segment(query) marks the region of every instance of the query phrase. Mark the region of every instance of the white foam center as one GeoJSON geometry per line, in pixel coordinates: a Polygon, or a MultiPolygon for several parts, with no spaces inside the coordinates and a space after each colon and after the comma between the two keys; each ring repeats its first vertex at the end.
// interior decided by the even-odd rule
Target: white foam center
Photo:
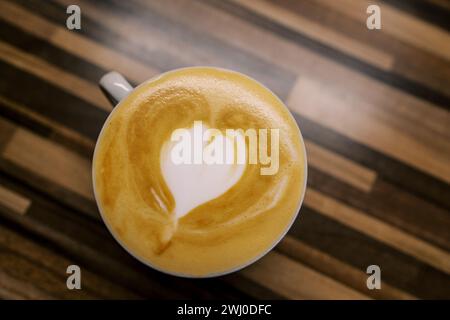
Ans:
{"type": "MultiPolygon", "coordinates": [[[[180,142],[167,141],[162,148],[160,157],[162,174],[175,200],[175,206],[174,213],[177,220],[182,217],[198,206],[222,195],[239,181],[245,170],[247,160],[245,138],[241,135],[237,135],[233,140],[242,142],[241,144],[232,142],[233,138],[222,134],[214,135],[214,139],[199,142],[202,144],[203,160],[207,154],[211,154],[211,150],[222,147],[224,154],[236,160],[238,154],[243,155],[245,160],[243,163],[235,161],[232,163],[207,163],[208,161],[200,163],[176,163],[173,159],[172,155],[174,150],[180,142]]],[[[190,149],[192,157],[198,156],[199,148],[193,142],[190,149]]],[[[194,138],[194,127],[189,129],[189,134],[194,138]]],[[[209,128],[203,125],[202,134],[209,128]]]]}

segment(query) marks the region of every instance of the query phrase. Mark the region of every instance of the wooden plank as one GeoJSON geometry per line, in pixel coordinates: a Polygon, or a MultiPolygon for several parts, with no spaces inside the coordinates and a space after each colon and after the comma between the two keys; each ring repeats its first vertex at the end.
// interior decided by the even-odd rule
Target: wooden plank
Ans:
{"type": "Polygon", "coordinates": [[[450,184],[450,146],[449,133],[446,128],[450,123],[450,114],[442,110],[419,109],[413,110],[408,106],[399,104],[396,110],[384,110],[377,105],[373,105],[355,97],[349,98],[346,92],[338,91],[331,86],[306,77],[300,77],[294,87],[288,100],[288,105],[299,114],[330,128],[352,139],[389,155],[432,175],[450,184]],[[436,123],[430,123],[425,117],[434,118],[433,111],[436,117],[439,113],[441,117],[436,123]],[[400,113],[395,117],[391,116],[394,111],[400,113]]]}
{"type": "MultiPolygon", "coordinates": [[[[68,276],[65,271],[69,265],[76,264],[78,262],[66,258],[52,251],[45,247],[34,242],[22,235],[10,229],[0,226],[0,247],[4,250],[10,250],[11,254],[17,257],[21,257],[26,259],[33,264],[30,267],[32,271],[41,270],[54,275],[56,279],[55,284],[52,290],[56,297],[68,298],[70,299],[83,297],[78,290],[69,291],[66,287],[66,280],[68,276]]],[[[95,274],[82,265],[80,266],[82,277],[82,291],[89,292],[97,297],[113,299],[122,299],[126,298],[135,299],[139,296],[130,291],[119,286],[105,279],[99,274],[95,274]]],[[[30,289],[22,283],[17,283],[12,287],[22,294],[27,295],[30,289]]],[[[35,286],[40,287],[46,279],[37,279],[31,282],[35,286]]],[[[47,297],[40,292],[36,294],[36,298],[44,299],[47,297]]]]}
{"type": "MultiPolygon", "coordinates": [[[[444,94],[448,97],[450,96],[450,89],[447,84],[450,77],[450,64],[443,59],[438,59],[434,56],[425,52],[424,54],[418,50],[415,51],[411,50],[403,50],[406,51],[397,57],[392,70],[396,73],[401,74],[408,78],[413,80],[444,94]]],[[[397,44],[402,46],[402,43],[397,44]]]]}
{"type": "Polygon", "coordinates": [[[305,197],[305,204],[324,215],[336,220],[345,225],[350,227],[379,241],[387,244],[426,263],[450,275],[450,254],[446,251],[431,245],[404,232],[364,213],[348,206],[309,187],[305,197]]]}
{"type": "Polygon", "coordinates": [[[337,33],[332,29],[327,28],[320,24],[314,22],[305,17],[284,9],[281,7],[264,0],[251,1],[247,0],[232,0],[240,5],[250,9],[275,21],[292,29],[305,34],[322,42],[334,48],[344,52],[378,67],[384,70],[391,69],[393,62],[393,57],[385,52],[366,44],[362,43],[343,34],[337,33]]]}
{"type": "Polygon", "coordinates": [[[309,140],[305,140],[305,142],[308,160],[308,164],[330,175],[363,191],[368,192],[370,191],[376,178],[376,174],[375,172],[339,155],[332,152],[320,146],[309,140]]]}
{"type": "Polygon", "coordinates": [[[112,107],[96,85],[75,76],[32,55],[26,53],[0,40],[0,59],[36,76],[51,83],[56,86],[61,88],[66,91],[85,100],[98,108],[108,111],[112,110],[112,107]]]}
{"type": "Polygon", "coordinates": [[[3,152],[3,157],[8,160],[38,175],[43,177],[88,199],[93,200],[93,196],[91,176],[91,162],[72,151],[47,140],[37,136],[26,130],[18,128],[3,152]]]}
{"type": "MultiPolygon", "coordinates": [[[[33,130],[39,127],[38,131],[49,131],[48,138],[53,140],[58,143],[60,143],[71,149],[76,151],[87,157],[92,157],[95,145],[95,142],[91,139],[82,134],[44,116],[32,110],[32,109],[5,97],[0,95],[0,105],[4,108],[3,111],[8,110],[8,117],[13,120],[33,130]]],[[[11,126],[10,124],[4,121],[2,124],[7,124],[11,126]]]]}
{"type": "Polygon", "coordinates": [[[296,45],[258,27],[253,25],[245,20],[228,14],[220,10],[207,6],[200,2],[195,2],[183,0],[173,0],[174,5],[168,7],[161,2],[150,2],[139,0],[135,0],[143,7],[156,12],[161,15],[183,24],[184,27],[192,29],[198,32],[205,32],[226,43],[266,60],[290,70],[306,72],[311,66],[311,57],[316,63],[321,63],[323,59],[313,54],[308,50],[296,45]],[[292,52],[292,59],[287,57],[291,57],[292,52]]]}
{"type": "Polygon", "coordinates": [[[446,132],[447,123],[441,117],[446,114],[431,104],[413,97],[387,85],[374,80],[367,76],[341,66],[331,60],[323,58],[301,47],[254,26],[247,22],[201,4],[175,0],[176,5],[170,6],[165,6],[161,3],[155,2],[148,3],[143,1],[138,1],[156,12],[186,24],[186,28],[191,28],[197,31],[206,31],[215,37],[262,58],[289,70],[293,70],[300,75],[310,77],[320,82],[324,82],[346,92],[346,95],[353,95],[370,103],[379,104],[387,108],[395,108],[397,112],[409,110],[404,105],[413,105],[412,109],[419,109],[421,116],[428,111],[427,116],[423,121],[433,123],[442,132],[446,132]],[[347,88],[352,88],[351,92],[347,88]]]}
{"type": "Polygon", "coordinates": [[[313,269],[341,282],[350,287],[362,293],[375,299],[417,299],[414,296],[395,287],[390,285],[382,280],[381,290],[368,290],[366,283],[368,276],[363,270],[359,270],[339,260],[328,254],[316,249],[305,243],[298,240],[291,236],[286,236],[276,247],[277,251],[282,253],[293,259],[297,260],[313,269]]]}
{"type": "Polygon", "coordinates": [[[447,0],[435,0],[437,1],[429,0],[411,0],[407,1],[397,0],[383,0],[383,2],[387,3],[398,9],[403,12],[408,14],[420,20],[423,20],[433,25],[441,28],[445,30],[450,30],[450,24],[448,10],[445,10],[444,6],[439,6],[438,2],[447,2],[447,0]]]}
{"type": "MultiPolygon", "coordinates": [[[[26,291],[30,287],[29,285],[21,286],[23,283],[32,284],[31,287],[37,287],[45,293],[47,293],[41,297],[45,299],[47,295],[55,296],[58,298],[70,298],[70,294],[79,299],[97,299],[101,297],[87,290],[79,290],[69,291],[66,287],[65,279],[46,269],[37,267],[24,257],[17,254],[10,250],[2,249],[0,252],[0,270],[5,270],[10,275],[9,282],[9,286],[13,287],[14,291],[21,293],[26,291]],[[11,281],[11,278],[15,278],[19,281],[11,281]]],[[[26,298],[26,292],[24,295],[26,298]]]]}
{"type": "Polygon", "coordinates": [[[0,204],[18,214],[23,215],[27,212],[28,209],[31,204],[30,200],[8,189],[1,185],[0,186],[0,204]]]}
{"type": "Polygon", "coordinates": [[[15,127],[11,124],[9,122],[3,121],[2,122],[0,118],[0,153],[7,144],[14,133],[15,127]]]}
{"type": "MultiPolygon", "coordinates": [[[[151,55],[155,52],[163,52],[154,58],[161,59],[167,56],[169,60],[173,57],[178,61],[182,62],[182,66],[203,65],[209,65],[232,69],[252,76],[267,86],[282,98],[286,97],[293,83],[295,76],[287,69],[276,66],[272,62],[251,54],[247,51],[229,45],[225,42],[219,40],[202,31],[195,31],[180,24],[175,20],[170,20],[153,12],[153,10],[144,11],[140,6],[136,6],[133,2],[112,1],[110,5],[100,4],[94,6],[91,2],[79,0],[79,4],[87,9],[85,14],[93,20],[100,21],[102,25],[130,41],[135,46],[141,48],[141,55],[151,55]],[[167,37],[168,32],[171,36],[167,37]]],[[[67,0],[57,0],[65,4],[67,0]]]]}
{"type": "MultiPolygon", "coordinates": [[[[55,201],[76,209],[90,217],[97,220],[100,219],[96,205],[92,198],[88,198],[66,188],[62,188],[60,184],[41,175],[41,172],[32,171],[0,156],[0,169],[12,176],[18,181],[38,190],[41,190],[55,201]]],[[[11,138],[16,130],[19,130],[17,126],[0,117],[0,131],[6,127],[11,129],[11,138]]],[[[44,133],[39,133],[41,136],[35,136],[40,139],[52,139],[52,134],[47,132],[48,127],[44,127],[38,126],[39,131],[44,131],[44,133]]],[[[83,158],[87,156],[79,152],[73,152],[83,158]]],[[[91,157],[92,152],[88,151],[88,157],[91,157]]],[[[65,142],[66,146],[77,142],[69,143],[65,142]]],[[[36,158],[40,160],[41,154],[36,158]]],[[[43,162],[41,165],[46,166],[43,162]]],[[[55,145],[59,145],[57,142],[55,145]]]]}
{"type": "MultiPolygon", "coordinates": [[[[45,81],[12,65],[6,63],[0,59],[0,67],[2,70],[2,75],[9,80],[0,83],[0,96],[15,102],[49,119],[78,132],[92,139],[96,139],[103,124],[108,115],[107,111],[95,107],[86,101],[63,90],[45,81]],[[15,84],[20,83],[20,88],[15,84]],[[26,90],[26,94],[22,93],[26,90]]],[[[5,115],[8,112],[2,108],[1,113],[5,115]]],[[[34,130],[39,128],[32,128],[34,130]]]]}
{"type": "Polygon", "coordinates": [[[79,194],[68,189],[47,178],[33,172],[11,161],[1,158],[0,159],[0,173],[3,172],[14,178],[17,183],[21,183],[38,192],[45,194],[48,199],[61,205],[69,207],[76,212],[77,215],[84,215],[84,216],[97,221],[101,220],[96,203],[92,200],[80,195],[79,194]]]}
{"type": "MultiPolygon", "coordinates": [[[[124,56],[137,62],[159,71],[165,69],[155,63],[151,54],[145,54],[145,50],[138,43],[134,43],[127,37],[123,37],[112,30],[105,27],[97,21],[92,19],[84,14],[82,23],[83,28],[76,30],[77,34],[105,47],[109,48],[124,56]]],[[[14,2],[29,11],[34,13],[40,17],[56,25],[60,25],[62,21],[66,21],[67,17],[66,10],[67,6],[59,4],[55,1],[23,0],[17,0],[14,2]]],[[[106,5],[106,3],[98,2],[95,5],[100,6],[106,5]]],[[[136,86],[139,82],[131,80],[130,83],[136,86]]],[[[94,81],[97,82],[98,78],[94,81]]]]}
{"type": "Polygon", "coordinates": [[[383,281],[403,291],[422,299],[434,299],[450,295],[450,281],[448,274],[428,265],[412,256],[406,254],[389,245],[375,239],[362,232],[324,215],[304,203],[297,219],[289,232],[290,235],[316,249],[328,254],[364,273],[369,265],[376,264],[382,269],[382,277],[383,281]],[[427,281],[423,281],[426,277],[427,281]]]}
{"type": "Polygon", "coordinates": [[[113,50],[87,38],[69,30],[63,26],[56,25],[11,2],[2,1],[0,4],[0,18],[17,27],[37,37],[45,40],[85,60],[102,67],[107,70],[115,70],[121,73],[126,77],[137,83],[142,82],[158,73],[158,71],[133,59],[131,59],[113,50]]]}
{"type": "MultiPolygon", "coordinates": [[[[306,49],[311,53],[314,53],[316,59],[324,58],[333,61],[340,66],[362,74],[374,80],[382,82],[389,85],[398,90],[437,105],[444,109],[449,110],[450,100],[449,96],[442,93],[420,83],[411,80],[399,74],[392,72],[388,72],[370,65],[343,52],[335,49],[311,38],[307,37],[302,34],[264,16],[256,14],[252,11],[233,2],[213,0],[210,1],[202,1],[202,3],[208,4],[250,23],[258,28],[260,32],[264,32],[266,36],[274,35],[306,49]]],[[[309,69],[317,67],[315,63],[309,65],[295,54],[293,64],[303,62],[307,64],[302,71],[302,74],[309,69]]],[[[273,47],[272,50],[277,50],[279,61],[281,54],[285,54],[280,47],[273,47]]],[[[334,77],[334,72],[329,69],[324,69],[324,74],[334,77]]],[[[346,78],[341,77],[337,80],[342,84],[346,78]]],[[[263,42],[267,41],[266,37],[262,37],[263,42]]],[[[293,65],[287,67],[290,71],[293,67],[293,65]]],[[[294,52],[288,52],[288,55],[294,54],[294,52]]],[[[247,49],[252,50],[249,44],[247,49]]]]}
{"type": "Polygon", "coordinates": [[[33,299],[33,300],[40,299],[45,300],[53,299],[57,298],[38,288],[33,284],[25,280],[20,280],[8,274],[6,270],[0,269],[0,297],[3,299],[12,299],[16,300],[33,299]]]}
{"type": "Polygon", "coordinates": [[[334,10],[344,14],[365,24],[367,17],[366,9],[371,4],[376,4],[380,6],[382,14],[382,27],[381,32],[385,32],[399,39],[412,45],[426,50],[447,60],[450,60],[450,35],[449,33],[426,22],[409,15],[385,3],[378,1],[371,1],[367,0],[361,1],[346,0],[340,1],[314,0],[334,10]]]}
{"type": "Polygon", "coordinates": [[[222,277],[225,282],[237,288],[241,291],[256,299],[267,300],[281,300],[286,298],[278,293],[273,291],[272,289],[252,280],[244,275],[242,272],[236,272],[222,277]]]}
{"type": "Polygon", "coordinates": [[[106,70],[85,60],[46,41],[42,38],[37,37],[13,25],[8,23],[4,20],[0,19],[0,38],[5,42],[31,55],[33,55],[58,67],[81,78],[96,84],[100,78],[106,73],[106,70]]]}
{"type": "Polygon", "coordinates": [[[266,286],[288,298],[293,299],[367,299],[368,297],[356,291],[293,260],[276,252],[271,252],[253,265],[240,271],[254,281],[266,286]]]}
{"type": "MultiPolygon", "coordinates": [[[[386,52],[394,57],[394,64],[391,70],[391,74],[399,75],[433,89],[450,97],[450,89],[446,84],[447,80],[450,76],[450,66],[445,59],[420,48],[398,40],[397,38],[384,32],[375,31],[365,28],[365,22],[353,19],[330,8],[318,2],[312,1],[278,0],[277,5],[311,19],[315,22],[342,34],[377,48],[381,48],[386,52]]],[[[420,3],[415,3],[411,5],[417,7],[420,3]]]]}
{"type": "MultiPolygon", "coordinates": [[[[450,135],[447,129],[450,117],[450,113],[438,106],[399,91],[386,84],[370,80],[366,77],[342,68],[337,68],[328,73],[320,67],[315,74],[301,76],[298,78],[306,80],[311,79],[314,83],[319,84],[324,88],[329,89],[330,93],[338,93],[348,105],[350,99],[356,102],[380,111],[381,115],[376,115],[387,123],[392,123],[399,122],[396,126],[402,126],[407,133],[412,136],[425,135],[421,138],[431,139],[428,136],[434,134],[446,137],[450,135]],[[340,81],[346,77],[349,77],[350,82],[340,81]],[[416,124],[420,121],[419,125],[416,124]]],[[[294,85],[292,93],[296,89],[294,85]]],[[[299,103],[304,100],[298,100],[299,103]]]]}
{"type": "Polygon", "coordinates": [[[377,216],[385,221],[389,220],[394,221],[398,227],[416,235],[425,240],[429,239],[445,250],[450,251],[450,235],[448,231],[450,227],[449,211],[425,201],[421,198],[410,194],[399,188],[382,180],[378,180],[373,187],[371,197],[373,203],[378,203],[372,212],[378,211],[377,216]],[[392,215],[392,219],[386,219],[386,215],[392,215]]]}
{"type": "Polygon", "coordinates": [[[450,228],[450,220],[448,215],[448,211],[429,202],[421,198],[411,194],[379,177],[374,184],[370,193],[363,192],[349,185],[343,184],[329,175],[310,167],[308,171],[308,186],[344,203],[368,214],[402,230],[416,237],[432,244],[445,250],[450,251],[450,234],[447,232],[450,228]]]}
{"type": "Polygon", "coordinates": [[[369,168],[377,172],[378,177],[389,183],[396,185],[398,189],[402,189],[406,192],[411,193],[416,199],[419,197],[437,206],[450,210],[450,188],[448,184],[443,181],[407,165],[402,162],[370,148],[362,144],[352,140],[337,132],[299,115],[300,114],[294,112],[293,115],[302,130],[303,136],[308,139],[369,168]]]}

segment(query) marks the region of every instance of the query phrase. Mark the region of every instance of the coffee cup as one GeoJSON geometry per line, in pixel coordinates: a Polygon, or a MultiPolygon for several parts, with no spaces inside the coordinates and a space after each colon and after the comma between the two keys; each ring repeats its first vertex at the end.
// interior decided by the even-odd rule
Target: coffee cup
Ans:
{"type": "Polygon", "coordinates": [[[307,170],[306,152],[300,129],[287,108],[277,96],[257,81],[238,72],[212,67],[191,67],[170,71],[154,77],[134,88],[118,72],[110,72],[101,78],[99,85],[114,107],[99,134],[94,153],[92,171],[95,198],[102,218],[112,235],[125,250],[143,263],[159,271],[177,276],[196,278],[214,277],[234,272],[253,263],[272,250],[286,234],[297,217],[306,190],[307,170]]]}

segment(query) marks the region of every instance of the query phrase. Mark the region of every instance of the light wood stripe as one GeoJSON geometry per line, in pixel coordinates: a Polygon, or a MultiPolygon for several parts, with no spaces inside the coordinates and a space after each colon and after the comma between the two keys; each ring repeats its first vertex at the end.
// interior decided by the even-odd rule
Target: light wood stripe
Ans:
{"type": "MultiPolygon", "coordinates": [[[[94,20],[99,21],[105,26],[134,44],[141,48],[145,48],[148,52],[157,51],[161,51],[173,56],[177,57],[179,62],[187,65],[194,64],[190,61],[197,61],[199,54],[202,58],[202,62],[198,62],[203,65],[212,63],[217,57],[212,57],[196,49],[195,45],[191,45],[187,51],[184,45],[168,37],[166,32],[162,31],[157,28],[152,28],[144,24],[137,19],[124,15],[117,14],[117,12],[112,12],[108,10],[102,10],[89,1],[77,0],[78,4],[85,9],[85,14],[94,20]]],[[[74,3],[69,0],[57,0],[60,4],[67,5],[74,3]]]]}
{"type": "Polygon", "coordinates": [[[314,121],[332,129],[352,139],[400,160],[449,183],[450,183],[450,147],[449,132],[443,133],[438,123],[450,125],[450,114],[442,110],[428,110],[415,109],[407,105],[398,105],[396,109],[386,109],[382,106],[374,105],[343,92],[337,90],[332,86],[304,77],[300,77],[291,92],[288,102],[289,107],[300,114],[314,121]],[[441,118],[433,128],[428,128],[425,117],[429,116],[433,117],[433,112],[441,114],[441,118]],[[394,118],[393,112],[401,113],[394,118]]]}
{"type": "Polygon", "coordinates": [[[21,167],[26,169],[63,187],[93,201],[93,195],[91,177],[91,164],[89,160],[68,149],[50,141],[42,138],[24,129],[19,128],[15,132],[10,141],[3,151],[3,157],[21,167]]]}
{"type": "Polygon", "coordinates": [[[27,211],[31,204],[31,200],[30,200],[15,192],[6,188],[0,184],[0,205],[1,205],[11,210],[15,213],[22,215],[26,214],[27,211]]]}
{"type": "Polygon", "coordinates": [[[308,160],[308,164],[348,184],[365,192],[369,192],[374,184],[376,178],[376,174],[375,172],[360,165],[348,159],[330,151],[320,146],[309,140],[305,140],[305,142],[308,160]]]}
{"type": "MultiPolygon", "coordinates": [[[[47,248],[36,243],[15,232],[0,226],[0,248],[4,247],[26,257],[32,262],[39,262],[40,265],[35,266],[36,269],[43,269],[48,271],[52,271],[56,274],[61,276],[61,285],[55,288],[54,293],[58,294],[58,290],[62,296],[70,297],[74,298],[78,296],[76,292],[72,292],[68,291],[65,284],[66,276],[66,267],[75,263],[60,255],[56,254],[47,248]]],[[[105,297],[114,298],[137,298],[136,295],[123,288],[112,283],[101,276],[93,273],[82,266],[80,266],[82,270],[82,289],[92,291],[99,293],[105,297]]],[[[12,283],[12,287],[27,293],[33,292],[23,283],[12,283]]],[[[35,297],[39,297],[38,293],[35,297]]]]}
{"type": "MultiPolygon", "coordinates": [[[[223,41],[276,65],[301,74],[308,73],[317,73],[317,69],[322,70],[321,66],[329,72],[334,72],[339,65],[333,61],[324,57],[315,54],[309,50],[290,41],[287,41],[273,33],[267,32],[244,20],[229,14],[221,10],[209,6],[205,6],[200,3],[186,0],[172,0],[174,6],[167,6],[163,3],[158,1],[150,2],[143,0],[133,0],[144,6],[148,7],[151,10],[184,24],[185,26],[200,32],[206,32],[223,41]],[[200,19],[196,17],[203,17],[200,19]]],[[[341,79],[345,81],[352,78],[347,78],[341,79]]]]}
{"type": "Polygon", "coordinates": [[[300,15],[287,10],[264,0],[232,0],[232,1],[269,18],[283,25],[313,38],[330,46],[353,56],[361,60],[376,66],[384,70],[391,70],[394,60],[392,56],[378,49],[365,44],[314,22],[300,15]]]}
{"type": "Polygon", "coordinates": [[[69,73],[30,54],[24,52],[4,42],[0,41],[0,59],[40,78],[74,95],[79,97],[97,107],[104,110],[108,111],[112,110],[112,108],[97,86],[87,81],[69,73]]]}
{"type": "Polygon", "coordinates": [[[271,252],[255,264],[242,270],[241,273],[252,280],[290,299],[368,299],[368,297],[303,265],[283,255],[276,252],[271,252]]]}
{"type": "Polygon", "coordinates": [[[11,250],[0,250],[0,270],[3,269],[11,276],[9,285],[12,290],[22,293],[26,298],[30,294],[26,290],[36,287],[36,295],[40,291],[47,292],[60,299],[65,298],[67,299],[72,298],[97,299],[100,297],[85,289],[70,291],[65,285],[64,269],[60,271],[60,274],[56,274],[35,264],[26,257],[11,250]],[[19,281],[10,281],[16,279],[19,281]]]}
{"type": "Polygon", "coordinates": [[[368,276],[363,270],[359,270],[329,255],[310,246],[303,242],[296,239],[291,236],[286,236],[277,246],[277,251],[298,259],[315,270],[323,273],[353,288],[374,298],[381,299],[418,299],[415,297],[405,292],[382,281],[381,290],[368,290],[366,284],[368,276]]]}
{"type": "Polygon", "coordinates": [[[32,284],[26,281],[19,280],[11,276],[6,272],[0,269],[0,297],[7,299],[23,300],[24,299],[38,299],[45,300],[54,299],[57,298],[37,288],[32,284]]]}
{"type": "MultiPolygon", "coordinates": [[[[311,1],[279,0],[278,4],[290,10],[297,12],[312,19],[319,24],[323,24],[336,31],[357,39],[362,42],[385,51],[394,57],[394,64],[389,75],[378,70],[372,70],[366,67],[362,67],[361,71],[371,75],[380,80],[390,82],[393,86],[397,86],[413,94],[417,90],[419,96],[429,100],[440,101],[441,105],[446,105],[445,100],[447,100],[445,96],[450,96],[449,86],[444,85],[450,74],[450,68],[442,58],[420,48],[411,45],[392,36],[381,30],[368,30],[365,26],[366,22],[353,19],[337,12],[329,7],[326,7],[318,3],[311,1]]],[[[413,5],[405,4],[401,10],[410,11],[405,7],[416,7],[415,2],[413,5]]],[[[366,19],[367,15],[364,8],[360,13],[366,19]]],[[[355,62],[348,61],[351,67],[356,67],[355,62]]],[[[417,15],[421,15],[418,10],[422,9],[416,8],[417,15]]],[[[416,15],[415,19],[419,20],[421,18],[416,15]]],[[[441,16],[436,18],[441,21],[441,16]]],[[[341,61],[345,63],[341,58],[337,58],[341,61]]]]}
{"type": "Polygon", "coordinates": [[[385,3],[375,0],[362,0],[358,1],[350,0],[335,1],[321,0],[313,0],[346,16],[361,22],[361,27],[365,27],[368,15],[365,11],[370,4],[376,4],[380,6],[381,12],[381,18],[382,26],[380,31],[390,35],[413,46],[426,50],[445,59],[450,60],[450,34],[440,28],[436,27],[429,23],[409,15],[385,3]]]}
{"type": "Polygon", "coordinates": [[[372,217],[359,210],[348,206],[309,187],[306,193],[304,203],[309,207],[324,215],[337,221],[362,233],[379,241],[395,248],[446,273],[450,274],[450,254],[445,251],[419,239],[399,229],[387,224],[380,220],[372,217]]]}
{"type": "Polygon", "coordinates": [[[25,299],[25,298],[22,292],[16,292],[5,287],[0,287],[0,298],[6,300],[21,300],[25,299]]]}
{"type": "Polygon", "coordinates": [[[69,31],[65,26],[59,26],[54,24],[11,2],[5,1],[0,1],[0,18],[17,27],[33,35],[49,42],[89,62],[97,65],[107,70],[116,70],[135,83],[140,83],[159,73],[159,71],[149,66],[127,57],[118,52],[91,40],[73,31],[69,31]]]}
{"type": "Polygon", "coordinates": [[[30,119],[52,129],[54,133],[66,139],[74,142],[87,150],[94,150],[95,142],[91,139],[56,122],[33,111],[33,110],[18,103],[0,95],[0,103],[4,104],[9,108],[13,110],[22,117],[30,119]]]}

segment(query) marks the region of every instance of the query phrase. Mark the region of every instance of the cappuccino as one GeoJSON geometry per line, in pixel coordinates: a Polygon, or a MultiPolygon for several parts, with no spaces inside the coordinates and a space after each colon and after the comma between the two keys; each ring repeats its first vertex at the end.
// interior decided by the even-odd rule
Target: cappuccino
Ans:
{"type": "Polygon", "coordinates": [[[143,83],[122,100],[108,118],[100,134],[94,155],[93,176],[95,195],[102,217],[115,238],[131,253],[145,263],[161,271],[182,276],[203,277],[221,274],[238,269],[256,260],[273,247],[287,231],[297,214],[304,192],[306,180],[306,158],[302,137],[295,121],[283,103],[269,90],[254,80],[239,73],[215,68],[193,67],[169,72],[143,83]],[[201,139],[195,139],[196,132],[201,139]]]}

